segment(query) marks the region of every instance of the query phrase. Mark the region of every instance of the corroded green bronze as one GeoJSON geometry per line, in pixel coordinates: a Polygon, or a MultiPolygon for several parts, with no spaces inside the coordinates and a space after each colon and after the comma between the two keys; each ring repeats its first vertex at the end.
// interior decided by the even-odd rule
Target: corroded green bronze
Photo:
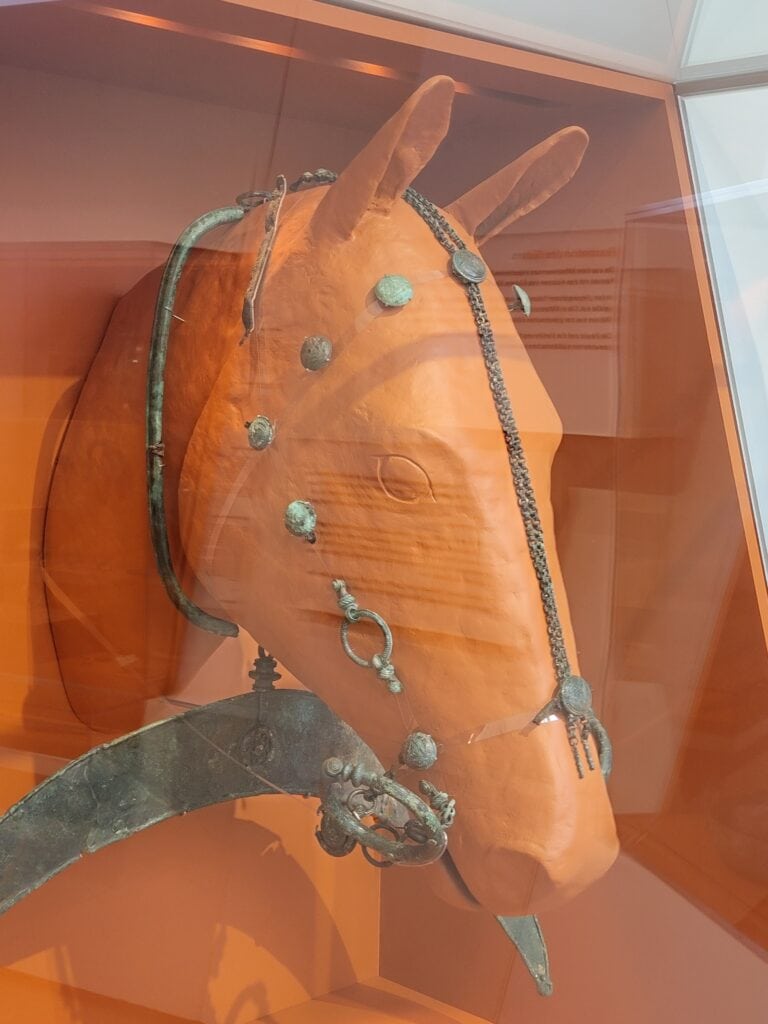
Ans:
{"type": "Polygon", "coordinates": [[[536,984],[539,994],[545,996],[550,996],[553,992],[547,948],[538,919],[534,915],[518,917],[497,916],[498,920],[506,934],[515,945],[536,984]]]}
{"type": "Polygon", "coordinates": [[[381,861],[366,857],[376,866],[395,864],[425,865],[439,859],[446,850],[447,840],[444,824],[438,815],[418,796],[398,783],[386,773],[373,771],[356,761],[345,761],[337,755],[326,760],[323,771],[333,781],[321,807],[323,815],[331,818],[335,827],[360,844],[364,851],[374,851],[382,857],[381,861]],[[374,813],[373,801],[382,798],[390,798],[411,814],[411,819],[400,819],[394,816],[378,815],[378,822],[369,827],[360,819],[374,813]],[[360,806],[360,792],[369,801],[370,807],[360,806]],[[352,790],[344,787],[343,783],[351,783],[352,790]]]}
{"type": "Polygon", "coordinates": [[[431,768],[436,762],[438,758],[437,746],[433,737],[426,733],[415,731],[408,735],[401,749],[399,757],[401,763],[409,768],[425,770],[431,768]]]}
{"type": "Polygon", "coordinates": [[[275,429],[273,423],[265,415],[258,415],[251,421],[246,424],[248,435],[248,441],[251,447],[256,450],[262,450],[268,447],[274,439],[275,433],[275,429]]]}
{"type": "Polygon", "coordinates": [[[169,596],[178,610],[195,625],[217,635],[234,637],[239,634],[238,625],[205,612],[184,593],[173,566],[167,531],[164,488],[164,446],[163,415],[165,391],[165,372],[171,323],[174,317],[174,304],[178,285],[189,254],[201,237],[216,227],[241,220],[246,211],[242,204],[213,210],[203,215],[187,227],[174,245],[165,267],[158,295],[150,343],[146,416],[147,481],[151,537],[159,574],[169,596]]]}
{"type": "Polygon", "coordinates": [[[311,503],[303,500],[293,500],[286,508],[284,515],[284,523],[289,532],[295,536],[306,539],[314,544],[315,538],[314,530],[317,524],[317,514],[311,503]]]}
{"type": "Polygon", "coordinates": [[[552,715],[562,715],[565,719],[569,740],[579,776],[583,778],[583,770],[579,748],[580,742],[589,770],[594,770],[594,765],[588,739],[593,736],[597,748],[600,767],[604,776],[608,777],[612,771],[613,761],[612,745],[607,732],[592,708],[592,691],[586,680],[579,676],[571,674],[561,684],[555,697],[546,704],[533,720],[535,724],[540,724],[552,715]]]}
{"type": "Polygon", "coordinates": [[[300,353],[301,363],[305,369],[315,372],[323,368],[332,360],[333,346],[330,339],[322,335],[313,335],[305,339],[302,345],[300,353]]]}
{"type": "Polygon", "coordinates": [[[527,291],[517,284],[513,284],[512,287],[515,294],[515,299],[510,303],[508,307],[511,312],[520,311],[527,317],[530,317],[532,309],[531,301],[527,291]]]}
{"type": "Polygon", "coordinates": [[[385,275],[376,284],[374,290],[375,297],[383,306],[395,308],[405,306],[413,297],[413,287],[408,279],[400,275],[385,275]]]}
{"type": "Polygon", "coordinates": [[[487,275],[487,269],[482,259],[476,254],[465,248],[457,248],[451,255],[451,268],[454,275],[464,282],[476,284],[482,283],[487,275]]]}
{"type": "MultiPolygon", "coordinates": [[[[200,808],[248,796],[288,793],[325,799],[333,792],[335,801],[347,796],[352,786],[338,786],[323,768],[331,757],[352,761],[376,777],[384,769],[367,745],[315,695],[291,689],[277,690],[265,680],[252,691],[193,709],[94,748],[40,784],[0,817],[0,915],[78,859],[171,818],[200,808]]],[[[368,838],[362,824],[349,849],[368,838]]],[[[376,813],[386,813],[382,798],[373,800],[376,813]]],[[[429,809],[421,803],[420,811],[423,816],[429,809]]]]}
{"type": "Polygon", "coordinates": [[[396,695],[402,692],[403,686],[391,661],[393,646],[393,637],[387,622],[376,612],[359,607],[356,599],[348,590],[344,580],[338,579],[332,581],[332,586],[337,596],[337,603],[344,613],[340,628],[341,644],[346,655],[359,667],[373,669],[392,695],[396,695]],[[360,657],[353,648],[349,636],[350,626],[362,619],[366,619],[378,626],[382,633],[384,645],[382,651],[376,653],[369,659],[360,657]]]}

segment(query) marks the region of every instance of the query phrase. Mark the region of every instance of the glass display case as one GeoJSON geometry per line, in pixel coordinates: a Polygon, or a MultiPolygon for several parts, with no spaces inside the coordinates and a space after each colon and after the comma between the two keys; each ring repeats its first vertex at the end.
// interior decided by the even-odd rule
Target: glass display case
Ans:
{"type": "Polygon", "coordinates": [[[57,1024],[307,1024],[577,1022],[763,1021],[768,1000],[768,700],[764,307],[765,150],[759,142],[768,76],[768,14],[752,3],[736,27],[718,2],[588,4],[327,2],[317,0],[45,0],[0,4],[0,69],[6,188],[2,238],[3,531],[0,697],[0,1020],[57,1024]]]}

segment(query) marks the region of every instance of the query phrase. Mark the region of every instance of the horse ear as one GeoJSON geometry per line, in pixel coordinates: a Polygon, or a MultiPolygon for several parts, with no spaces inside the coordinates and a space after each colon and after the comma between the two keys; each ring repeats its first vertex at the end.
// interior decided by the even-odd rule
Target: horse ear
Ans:
{"type": "Polygon", "coordinates": [[[312,220],[311,230],[314,238],[330,241],[340,241],[348,238],[367,211],[387,212],[430,160],[448,130],[455,83],[447,76],[436,76],[424,82],[354,158],[320,202],[312,220]]]}
{"type": "Polygon", "coordinates": [[[573,126],[561,130],[544,140],[517,159],[466,193],[447,208],[446,212],[454,218],[482,245],[516,220],[535,209],[553,195],[569,181],[578,168],[589,140],[586,132],[581,128],[573,126]]]}

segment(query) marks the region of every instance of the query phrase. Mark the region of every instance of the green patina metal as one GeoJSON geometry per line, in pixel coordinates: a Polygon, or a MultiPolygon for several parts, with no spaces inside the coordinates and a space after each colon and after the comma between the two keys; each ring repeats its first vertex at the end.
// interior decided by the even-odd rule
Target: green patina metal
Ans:
{"type": "Polygon", "coordinates": [[[337,603],[344,613],[340,628],[341,644],[346,655],[359,667],[373,669],[381,680],[386,684],[390,693],[397,695],[403,691],[403,686],[391,661],[393,646],[393,637],[387,622],[377,613],[368,609],[360,608],[354,596],[348,592],[345,580],[338,579],[332,581],[332,586],[337,595],[337,603]],[[384,644],[382,651],[375,654],[369,660],[359,656],[352,646],[349,636],[350,626],[364,618],[374,623],[382,632],[384,644]]]}
{"type": "Polygon", "coordinates": [[[436,762],[438,758],[437,746],[432,736],[425,732],[415,731],[408,735],[401,749],[399,757],[400,763],[410,768],[425,770],[431,768],[436,762]]]}
{"type": "Polygon", "coordinates": [[[324,768],[326,775],[334,781],[322,804],[322,813],[333,821],[334,826],[361,845],[363,852],[374,851],[382,857],[382,862],[366,857],[376,866],[399,864],[426,865],[440,858],[448,845],[445,827],[438,814],[415,794],[398,783],[386,773],[378,773],[366,767],[358,760],[350,761],[334,756],[325,761],[324,768]],[[381,797],[389,797],[407,810],[418,825],[418,840],[409,842],[405,839],[414,839],[414,835],[395,816],[379,815],[379,823],[391,838],[387,838],[376,825],[368,826],[361,821],[360,809],[357,805],[356,794],[360,789],[372,802],[381,797]],[[351,792],[343,787],[343,782],[351,782],[353,788],[351,792]]]}
{"type": "Polygon", "coordinates": [[[515,294],[515,299],[507,306],[511,312],[520,311],[527,317],[530,317],[532,310],[532,304],[529,296],[526,290],[517,284],[513,284],[512,287],[515,294]]]}
{"type": "MultiPolygon", "coordinates": [[[[240,221],[250,210],[266,204],[265,237],[252,273],[244,303],[243,315],[246,338],[254,328],[254,302],[263,279],[277,229],[280,209],[287,187],[281,175],[274,190],[247,192],[238,196],[235,205],[209,211],[190,224],[178,238],[166,263],[158,295],[150,341],[146,414],[147,483],[151,539],[160,577],[173,604],[193,624],[217,635],[235,637],[239,632],[238,626],[228,620],[214,616],[202,609],[185,594],[173,566],[168,537],[164,488],[164,463],[165,453],[163,423],[165,391],[165,373],[171,324],[175,316],[174,307],[178,286],[190,253],[204,235],[216,228],[240,221]]],[[[248,423],[249,443],[256,449],[266,447],[274,437],[274,428],[265,416],[248,423]]]]}
{"type": "Polygon", "coordinates": [[[174,317],[174,303],[179,282],[190,252],[203,236],[215,228],[240,221],[246,212],[244,204],[216,209],[205,214],[188,226],[174,245],[165,267],[158,295],[150,343],[146,415],[147,481],[151,537],[159,574],[171,601],[181,613],[195,625],[217,635],[235,637],[239,632],[237,625],[204,611],[184,593],[172,562],[167,529],[164,486],[164,442],[163,419],[165,391],[165,373],[171,324],[174,317]]]}
{"type": "MultiPolygon", "coordinates": [[[[335,756],[342,764],[354,760],[366,778],[378,778],[385,770],[368,746],[313,693],[288,689],[275,690],[265,679],[250,692],[192,709],[94,748],[42,782],[0,817],[0,915],[61,871],[83,857],[177,815],[243,797],[286,793],[327,799],[332,790],[336,801],[348,798],[353,786],[329,775],[324,766],[335,756]]],[[[371,799],[375,814],[388,814],[383,790],[371,799]]],[[[410,795],[394,783],[386,790],[402,803],[410,795]]],[[[361,825],[347,851],[369,839],[361,825]]],[[[395,825],[404,814],[394,809],[395,825]]],[[[424,817],[429,809],[423,804],[419,810],[424,817]]]]}
{"type": "Polygon", "coordinates": [[[590,735],[594,738],[598,753],[600,767],[604,776],[608,777],[612,771],[613,761],[612,745],[607,732],[593,711],[591,687],[583,677],[571,674],[562,684],[556,696],[546,704],[534,718],[534,724],[542,724],[550,715],[561,715],[565,718],[569,739],[574,755],[578,772],[581,777],[583,773],[578,746],[580,741],[589,770],[595,769],[590,747],[588,742],[590,735]]]}
{"type": "Polygon", "coordinates": [[[247,431],[249,445],[256,450],[262,450],[268,447],[274,439],[275,433],[275,427],[271,420],[265,415],[258,415],[253,419],[245,424],[247,431]]]}
{"type": "Polygon", "coordinates": [[[326,366],[331,361],[333,350],[332,340],[322,335],[315,335],[305,338],[300,351],[300,361],[305,369],[315,372],[326,366]]]}
{"type": "Polygon", "coordinates": [[[452,252],[451,261],[451,267],[453,274],[465,283],[471,283],[478,284],[483,282],[487,275],[487,269],[483,261],[479,256],[467,249],[459,247],[452,252]]]}
{"type": "Polygon", "coordinates": [[[512,917],[497,916],[498,921],[506,934],[516,947],[535,982],[540,995],[550,996],[553,991],[547,948],[539,922],[535,916],[512,917]]]}
{"type": "Polygon", "coordinates": [[[393,274],[383,276],[376,284],[374,290],[375,297],[383,306],[393,308],[403,307],[412,299],[414,294],[413,287],[408,279],[400,275],[393,274]]]}
{"type": "Polygon", "coordinates": [[[312,544],[316,540],[314,531],[317,524],[317,514],[311,503],[298,499],[289,503],[284,514],[284,523],[288,531],[295,536],[306,539],[312,544]]]}

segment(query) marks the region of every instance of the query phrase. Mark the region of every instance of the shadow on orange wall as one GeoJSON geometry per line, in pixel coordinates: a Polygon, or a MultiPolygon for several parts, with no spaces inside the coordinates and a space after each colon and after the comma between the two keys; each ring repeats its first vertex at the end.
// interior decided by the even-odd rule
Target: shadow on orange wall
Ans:
{"type": "MultiPolygon", "coordinates": [[[[135,836],[78,863],[7,913],[0,931],[0,961],[21,973],[67,985],[70,1012],[77,1021],[105,1024],[97,1009],[89,1010],[87,994],[79,1001],[78,990],[99,994],[194,1021],[240,1024],[378,973],[378,888],[368,865],[356,857],[342,865],[327,858],[313,840],[315,801],[276,797],[207,808],[135,836]]],[[[0,986],[0,1016],[11,1009],[0,986]]]]}

